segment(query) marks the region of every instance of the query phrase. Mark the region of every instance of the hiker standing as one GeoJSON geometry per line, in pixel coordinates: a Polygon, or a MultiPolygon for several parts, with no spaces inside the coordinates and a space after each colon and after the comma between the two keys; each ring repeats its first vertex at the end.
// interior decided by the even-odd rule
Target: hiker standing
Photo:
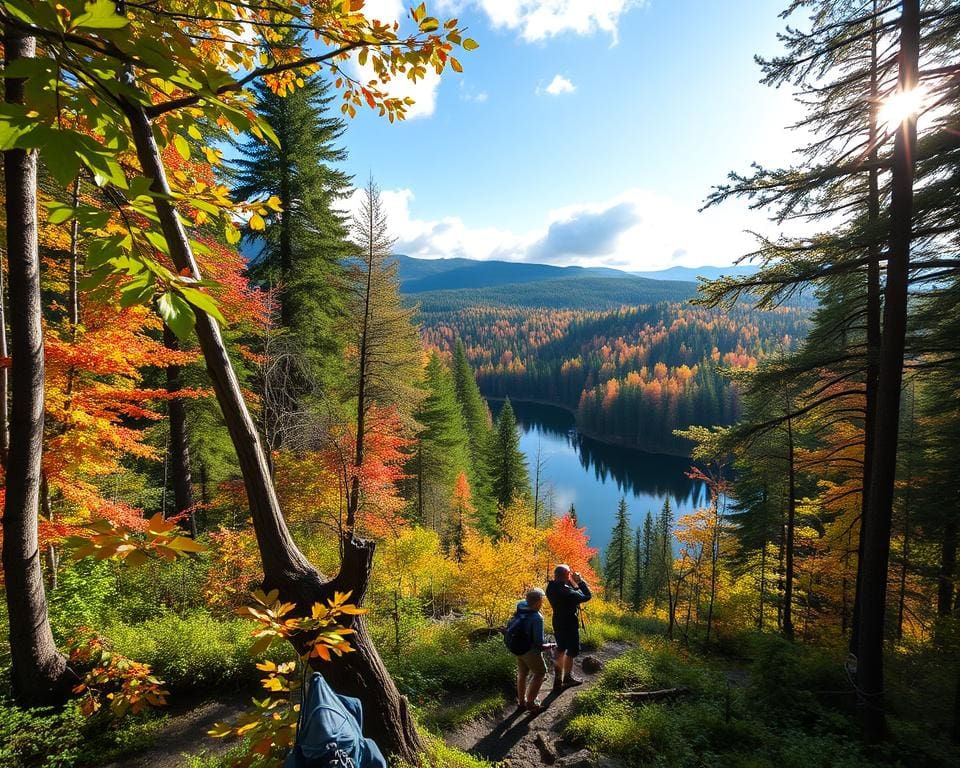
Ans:
{"type": "Polygon", "coordinates": [[[572,675],[573,660],[580,652],[580,604],[590,600],[592,595],[588,585],[579,572],[574,573],[567,564],[558,564],[555,569],[553,580],[547,583],[546,595],[553,609],[553,625],[557,649],[553,689],[555,693],[566,687],[580,685],[582,681],[572,675]]]}
{"type": "Polygon", "coordinates": [[[543,649],[553,648],[554,644],[545,642],[543,616],[541,610],[545,592],[537,587],[526,592],[526,599],[518,602],[515,614],[508,624],[505,633],[505,640],[508,647],[517,657],[518,670],[517,683],[517,697],[518,707],[536,713],[545,709],[537,698],[546,673],[546,667],[542,654],[543,649]]]}

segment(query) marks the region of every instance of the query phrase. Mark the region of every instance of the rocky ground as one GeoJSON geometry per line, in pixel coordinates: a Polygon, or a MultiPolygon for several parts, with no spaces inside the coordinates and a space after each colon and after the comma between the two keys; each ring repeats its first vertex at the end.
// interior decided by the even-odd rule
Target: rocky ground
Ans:
{"type": "MultiPolygon", "coordinates": [[[[608,643],[599,651],[576,659],[575,674],[585,680],[584,686],[567,689],[556,695],[550,692],[552,677],[548,674],[542,697],[546,710],[537,714],[522,711],[512,704],[501,713],[476,720],[446,734],[445,739],[448,744],[494,762],[504,762],[512,768],[532,768],[546,765],[561,766],[565,768],[596,768],[599,762],[586,750],[582,750],[566,743],[562,736],[565,725],[571,719],[575,694],[594,684],[600,672],[589,660],[594,659],[602,664],[624,653],[630,646],[625,643],[608,643]]],[[[599,759],[601,765],[613,765],[612,761],[599,759]]]]}

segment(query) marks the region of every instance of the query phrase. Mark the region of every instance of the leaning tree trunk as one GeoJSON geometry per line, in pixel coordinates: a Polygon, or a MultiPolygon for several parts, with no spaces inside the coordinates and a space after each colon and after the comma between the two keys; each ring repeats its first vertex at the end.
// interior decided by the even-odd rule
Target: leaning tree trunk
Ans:
{"type": "MultiPolygon", "coordinates": [[[[881,741],[886,735],[883,662],[884,631],[892,510],[896,472],[900,407],[906,332],[916,139],[916,118],[914,114],[904,120],[896,133],[892,163],[890,215],[891,227],[887,263],[883,318],[883,333],[880,353],[875,432],[867,509],[870,516],[866,526],[861,577],[857,681],[864,739],[870,742],[881,741]]],[[[919,0],[903,0],[899,57],[899,89],[906,93],[918,86],[920,36],[920,17],[919,0]]]]}
{"type": "MultiPolygon", "coordinates": [[[[255,423],[249,413],[217,323],[204,312],[196,310],[196,333],[211,381],[236,452],[247,495],[263,566],[265,587],[278,589],[284,599],[294,602],[305,612],[314,602],[324,601],[336,591],[351,591],[356,604],[363,603],[375,544],[350,537],[343,541],[343,558],[339,575],[326,581],[297,548],[284,521],[255,423]]],[[[424,745],[412,721],[406,699],[401,696],[375,649],[362,617],[354,621],[353,651],[322,668],[336,690],[359,697],[364,707],[367,735],[375,739],[384,751],[416,765],[424,745]]],[[[176,270],[201,278],[184,226],[172,203],[166,174],[148,116],[138,104],[124,104],[142,170],[159,196],[154,203],[176,270]]]]}
{"type": "MultiPolygon", "coordinates": [[[[2,557],[9,622],[12,689],[19,703],[30,706],[56,705],[67,699],[73,678],[64,658],[56,648],[49,623],[37,529],[42,475],[41,465],[44,417],[44,365],[37,211],[37,152],[15,149],[4,152],[4,178],[5,182],[12,366],[11,377],[10,443],[6,469],[6,493],[4,505],[2,557]]],[[[35,40],[7,28],[4,39],[6,63],[35,56],[35,40]]],[[[6,82],[6,102],[23,104],[24,80],[10,78],[6,82]]]]}
{"type": "MultiPolygon", "coordinates": [[[[187,514],[189,530],[194,539],[197,535],[197,528],[194,504],[188,433],[184,398],[175,395],[182,389],[181,366],[174,364],[166,366],[167,391],[170,396],[168,400],[168,414],[170,434],[169,439],[176,515],[187,514]]],[[[179,350],[178,339],[165,324],[163,330],[164,345],[171,350],[179,350]]]]}

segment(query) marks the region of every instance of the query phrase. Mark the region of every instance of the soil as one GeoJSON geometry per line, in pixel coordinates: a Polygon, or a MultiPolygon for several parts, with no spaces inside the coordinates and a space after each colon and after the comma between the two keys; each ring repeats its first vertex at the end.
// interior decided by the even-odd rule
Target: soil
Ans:
{"type": "Polygon", "coordinates": [[[251,692],[231,694],[214,700],[183,702],[169,713],[170,719],[156,735],[155,746],[146,751],[135,754],[104,766],[104,768],[180,768],[185,764],[187,756],[211,755],[224,753],[237,743],[232,739],[215,739],[206,733],[218,722],[232,721],[250,707],[251,692]]]}
{"type": "MultiPolygon", "coordinates": [[[[579,766],[591,761],[585,752],[563,741],[562,733],[573,712],[573,702],[576,694],[595,683],[599,673],[591,674],[584,672],[579,658],[575,661],[574,674],[584,680],[584,685],[565,689],[558,694],[551,693],[552,674],[548,673],[541,696],[546,709],[536,714],[520,710],[513,703],[501,713],[473,721],[444,735],[447,744],[494,762],[504,761],[512,768],[531,768],[553,764],[560,766],[579,766]]],[[[599,651],[588,654],[604,662],[621,655],[631,647],[628,643],[610,642],[599,651]]]]}

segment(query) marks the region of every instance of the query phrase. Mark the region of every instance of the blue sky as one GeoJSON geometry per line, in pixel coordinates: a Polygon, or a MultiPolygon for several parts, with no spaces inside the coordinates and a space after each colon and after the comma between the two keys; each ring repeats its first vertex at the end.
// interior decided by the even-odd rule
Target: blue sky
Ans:
{"type": "MultiPolygon", "coordinates": [[[[464,74],[448,73],[416,88],[414,116],[398,126],[364,111],[352,121],[344,138],[350,154],[346,169],[362,182],[371,171],[383,190],[399,252],[426,257],[460,256],[645,269],[730,263],[752,243],[744,228],[772,230],[765,217],[735,203],[699,215],[696,211],[713,184],[722,183],[728,170],[745,170],[751,161],[785,163],[798,137],[783,129],[798,114],[788,91],[761,86],[754,53],[776,53],[780,0],[433,0],[427,10],[443,18],[456,14],[481,47],[461,56],[464,74]]],[[[368,15],[385,19],[405,12],[399,0],[367,0],[368,15]]]]}

